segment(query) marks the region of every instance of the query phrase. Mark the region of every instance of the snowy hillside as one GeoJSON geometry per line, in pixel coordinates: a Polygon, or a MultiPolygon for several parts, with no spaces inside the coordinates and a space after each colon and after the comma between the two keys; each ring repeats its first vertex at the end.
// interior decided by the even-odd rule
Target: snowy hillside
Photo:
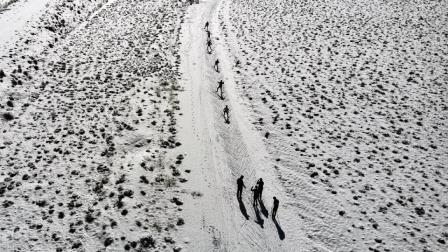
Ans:
{"type": "Polygon", "coordinates": [[[447,193],[448,135],[447,44],[448,22],[446,1],[275,1],[238,1],[230,2],[228,9],[221,12],[222,26],[228,35],[227,39],[234,52],[232,56],[241,61],[241,66],[234,68],[238,72],[237,87],[246,105],[251,108],[253,125],[258,131],[275,162],[274,168],[288,193],[288,207],[292,208],[306,235],[311,239],[331,250],[346,251],[396,251],[400,248],[406,251],[443,251],[447,249],[448,201],[447,193]]]}
{"type": "Polygon", "coordinates": [[[84,0],[18,0],[0,11],[0,251],[448,251],[448,245],[448,102],[448,43],[448,1],[396,1],[202,0],[198,2],[167,0],[146,1],[84,0]],[[243,175],[244,184],[241,197],[237,197],[237,181],[243,175]],[[254,186],[261,177],[264,182],[261,197],[253,200],[260,191],[254,186]],[[274,197],[279,200],[278,211],[274,217],[274,197]]]}
{"type": "Polygon", "coordinates": [[[59,1],[44,11],[36,22],[23,30],[14,46],[2,52],[1,102],[0,167],[1,225],[0,247],[2,251],[95,251],[102,248],[110,248],[115,251],[134,248],[143,249],[173,249],[176,245],[170,236],[171,230],[184,223],[178,213],[177,184],[184,181],[176,167],[182,162],[182,157],[167,157],[166,152],[177,145],[175,128],[176,94],[180,88],[176,81],[178,74],[176,66],[179,57],[175,50],[178,39],[178,32],[184,7],[170,1],[159,1],[155,4],[144,1],[111,1],[102,5],[102,1],[84,3],[59,1]]]}

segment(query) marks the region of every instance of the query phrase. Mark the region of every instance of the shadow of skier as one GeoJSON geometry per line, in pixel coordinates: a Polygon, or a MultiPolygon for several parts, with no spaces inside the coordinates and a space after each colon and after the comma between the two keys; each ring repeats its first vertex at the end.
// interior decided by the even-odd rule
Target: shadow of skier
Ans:
{"type": "Polygon", "coordinates": [[[244,204],[242,200],[242,192],[244,187],[245,189],[244,180],[243,182],[244,177],[242,174],[237,180],[237,198],[239,205],[241,211],[244,217],[248,220],[249,218],[247,211],[244,204]]]}
{"type": "Polygon", "coordinates": [[[265,217],[268,217],[268,211],[264,205],[263,201],[260,197],[259,201],[260,209],[262,213],[265,217]]]}
{"type": "Polygon", "coordinates": [[[273,220],[277,230],[280,240],[286,239],[285,238],[285,234],[281,227],[276,218],[273,219],[273,220]]]}
{"type": "Polygon", "coordinates": [[[239,204],[240,210],[243,215],[248,221],[249,218],[249,214],[248,216],[247,211],[243,202],[241,198],[238,198],[238,202],[239,204]]]}
{"type": "Polygon", "coordinates": [[[253,206],[255,211],[256,220],[254,221],[262,227],[260,228],[264,228],[264,221],[261,216],[257,205],[254,202],[253,206]]]}

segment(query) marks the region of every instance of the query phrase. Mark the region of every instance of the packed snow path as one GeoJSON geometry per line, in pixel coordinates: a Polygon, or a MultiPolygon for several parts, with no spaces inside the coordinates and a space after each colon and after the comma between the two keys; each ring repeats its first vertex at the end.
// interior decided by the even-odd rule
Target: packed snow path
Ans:
{"type": "Polygon", "coordinates": [[[219,23],[231,42],[232,54],[241,61],[236,80],[238,93],[251,112],[251,122],[262,137],[269,154],[275,161],[275,166],[295,208],[295,212],[307,237],[333,250],[342,251],[394,251],[398,249],[409,251],[448,251],[447,217],[448,197],[448,96],[447,81],[448,30],[447,1],[414,1],[321,0],[309,1],[287,0],[230,0],[228,12],[222,11],[222,18],[230,21],[219,23]]]}
{"type": "Polygon", "coordinates": [[[185,214],[188,225],[184,227],[185,240],[193,242],[189,245],[189,251],[296,251],[301,250],[305,251],[309,248],[319,248],[323,251],[327,250],[318,244],[312,244],[301,232],[296,218],[293,217],[275,174],[262,144],[250,127],[247,111],[240,104],[234,87],[235,83],[232,74],[234,62],[228,58],[225,48],[221,42],[222,36],[219,26],[217,11],[229,2],[216,0],[209,0],[193,6],[189,9],[182,32],[181,62],[182,81],[185,92],[180,95],[182,116],[179,121],[180,127],[180,139],[184,144],[180,150],[187,153],[183,168],[193,170],[188,184],[191,194],[186,202],[185,214]],[[265,182],[265,189],[263,193],[263,202],[270,216],[266,216],[260,211],[257,215],[252,204],[252,194],[250,189],[261,176],[265,182]],[[239,204],[236,195],[236,179],[243,174],[246,187],[243,191],[243,204],[239,204]],[[271,219],[272,196],[280,198],[280,206],[277,226],[271,219]],[[209,21],[212,37],[212,54],[207,54],[207,35],[203,25],[209,21]],[[219,98],[216,89],[219,80],[224,80],[224,100],[219,98]],[[230,106],[230,124],[225,123],[223,113],[225,105],[230,106]],[[220,62],[218,73],[214,68],[214,63],[217,58],[220,62]],[[245,218],[243,212],[247,212],[249,219],[245,218]]]}
{"type": "MultiPolygon", "coordinates": [[[[210,233],[217,250],[359,251],[389,251],[404,247],[410,250],[428,250],[443,251],[448,235],[443,229],[446,216],[446,87],[439,82],[446,77],[446,31],[446,16],[440,11],[446,9],[446,2],[426,2],[316,1],[223,1],[204,1],[190,8],[184,31],[182,55],[184,79],[189,97],[181,99],[187,119],[183,119],[183,135],[195,131],[195,136],[188,136],[188,165],[202,169],[202,178],[197,178],[196,189],[204,193],[203,198],[192,202],[189,215],[193,216],[201,209],[197,221],[205,233],[210,233]],[[252,186],[258,177],[271,178],[265,187],[264,202],[270,208],[272,194],[282,197],[279,218],[286,237],[283,241],[272,239],[277,234],[274,230],[255,223],[249,188],[245,190],[245,205],[250,218],[247,223],[238,208],[236,197],[236,180],[240,174],[245,175],[245,185],[252,186]],[[206,34],[203,28],[206,21],[211,21],[213,53],[206,55],[206,34]],[[217,82],[222,79],[225,83],[225,100],[221,101],[215,93],[217,82]],[[231,107],[230,125],[223,123],[222,110],[226,104],[231,107]],[[215,59],[220,59],[222,70],[219,74],[212,69],[215,59]],[[236,59],[242,61],[238,67],[234,67],[236,59]],[[188,128],[186,120],[192,121],[193,126],[188,128]],[[250,124],[259,132],[254,134],[250,124]],[[280,176],[280,183],[273,178],[280,176]],[[406,102],[410,98],[416,102],[406,102]]],[[[195,250],[210,250],[208,242],[191,244],[195,250]]],[[[196,240],[204,235],[191,233],[196,240]]],[[[265,225],[271,225],[270,220],[265,220],[265,225]]]]}

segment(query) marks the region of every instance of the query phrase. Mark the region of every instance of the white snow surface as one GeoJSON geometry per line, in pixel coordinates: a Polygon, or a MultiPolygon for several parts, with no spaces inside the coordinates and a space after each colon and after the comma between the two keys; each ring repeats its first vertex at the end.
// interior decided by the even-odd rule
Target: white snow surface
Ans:
{"type": "Polygon", "coordinates": [[[183,155],[171,157],[167,153],[180,144],[176,142],[175,115],[178,108],[176,94],[180,88],[177,82],[179,56],[177,52],[179,32],[185,6],[181,3],[169,1],[150,2],[146,1],[71,1],[59,1],[44,11],[36,22],[16,34],[19,38],[15,44],[2,50],[2,68],[0,104],[0,251],[113,251],[136,250],[142,251],[163,250],[171,251],[177,247],[172,233],[184,223],[180,216],[181,205],[179,184],[186,181],[178,168],[183,155]]]}
{"type": "MultiPolygon", "coordinates": [[[[45,10],[45,6],[49,4],[50,0],[44,0],[42,1],[21,1],[14,3],[8,4],[8,10],[0,16],[0,23],[2,24],[0,27],[0,41],[1,45],[5,45],[6,41],[11,40],[11,37],[15,31],[21,31],[27,23],[33,23],[39,15],[39,13],[45,10]]],[[[9,1],[1,2],[0,0],[0,6],[4,5],[9,1]]]]}
{"type": "MultiPolygon", "coordinates": [[[[276,174],[286,192],[281,210],[290,208],[293,214],[279,213],[279,219],[283,222],[298,219],[298,229],[313,242],[321,247],[309,247],[299,242],[288,250],[306,251],[327,249],[333,251],[447,251],[447,185],[448,144],[447,109],[447,37],[448,32],[447,1],[268,1],[236,0],[226,2],[218,13],[220,26],[226,36],[219,41],[225,41],[231,58],[242,63],[233,69],[238,96],[242,104],[251,111],[250,121],[263,141],[274,165],[270,167],[276,174]]],[[[286,237],[297,234],[285,227],[286,237]]]]}
{"type": "Polygon", "coordinates": [[[16,1],[0,14],[0,110],[0,251],[448,251],[448,180],[447,71],[448,1],[288,0],[202,0],[195,4],[176,0],[16,1]],[[265,182],[262,200],[264,207],[253,205],[251,188],[260,177],[265,182]],[[243,174],[245,186],[241,203],[236,198],[236,179],[243,174]],[[271,217],[273,195],[281,201],[275,222],[271,217]],[[208,20],[213,52],[207,54],[205,25],[208,20]],[[224,80],[224,99],[218,97],[216,90],[219,80],[224,80]],[[230,122],[225,124],[222,108],[230,107],[230,122]],[[213,66],[216,59],[220,60],[218,72],[213,66]]]}
{"type": "MultiPolygon", "coordinates": [[[[12,47],[12,45],[16,44],[20,38],[20,33],[28,28],[38,21],[38,18],[42,16],[42,12],[44,12],[46,6],[49,6],[51,0],[45,0],[41,1],[21,1],[14,3],[8,5],[8,9],[0,15],[0,44],[3,49],[12,47]]],[[[6,4],[6,0],[4,3],[0,3],[0,5],[6,4]]]]}
{"type": "MultiPolygon", "coordinates": [[[[211,193],[189,206],[191,213],[200,211],[194,222],[204,232],[209,233],[212,242],[192,243],[191,251],[227,250],[232,251],[398,251],[445,251],[447,247],[447,166],[448,161],[447,134],[447,30],[446,1],[433,2],[415,1],[266,1],[237,0],[233,1],[209,1],[191,8],[184,28],[183,71],[188,94],[180,100],[186,115],[184,133],[193,161],[191,167],[201,167],[203,178],[196,181],[194,189],[211,193]],[[250,220],[243,217],[235,197],[237,177],[245,175],[246,185],[252,186],[260,176],[267,182],[263,200],[270,210],[273,194],[280,198],[278,231],[271,220],[260,214],[263,226],[252,208],[250,191],[246,189],[243,198],[250,220]],[[206,34],[202,31],[205,21],[210,21],[214,53],[206,55],[206,34]],[[218,80],[224,80],[226,100],[221,101],[215,93],[218,80]],[[232,121],[229,126],[223,123],[222,108],[230,104],[232,121]],[[221,61],[222,71],[216,74],[212,67],[216,58],[221,61]]],[[[185,233],[191,234],[197,227],[185,233]]]]}

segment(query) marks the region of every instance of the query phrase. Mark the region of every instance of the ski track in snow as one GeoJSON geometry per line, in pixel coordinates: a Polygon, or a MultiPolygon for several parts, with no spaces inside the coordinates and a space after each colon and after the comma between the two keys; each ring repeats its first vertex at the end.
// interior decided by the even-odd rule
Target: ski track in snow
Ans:
{"type": "Polygon", "coordinates": [[[6,74],[0,80],[0,249],[6,251],[307,251],[447,251],[447,245],[447,107],[447,1],[384,1],[204,0],[192,5],[179,1],[49,0],[45,1],[19,1],[0,14],[0,23],[10,25],[0,27],[0,69],[6,74]],[[255,212],[250,189],[260,177],[264,180],[263,202],[269,214],[255,212]],[[236,179],[244,174],[243,204],[249,217],[244,217],[236,197],[236,179]],[[210,21],[213,52],[207,55],[204,23],[210,21]],[[273,195],[280,199],[276,225],[270,217],[273,195]],[[224,80],[224,100],[220,99],[215,91],[219,80],[224,80]],[[226,104],[230,109],[230,124],[224,122],[223,109],[226,104]],[[216,58],[220,61],[220,72],[213,69],[216,58]]]}
{"type": "Polygon", "coordinates": [[[237,91],[245,107],[250,108],[252,124],[264,142],[278,176],[287,192],[285,205],[295,213],[285,218],[298,218],[303,234],[314,242],[332,251],[394,251],[400,248],[409,251],[445,251],[447,247],[447,176],[448,151],[447,140],[447,63],[448,47],[446,38],[448,23],[446,14],[447,2],[403,1],[268,1],[237,0],[226,1],[228,10],[220,8],[220,25],[226,36],[230,57],[242,63],[234,68],[237,91]]]}
{"type": "Polygon", "coordinates": [[[224,37],[219,26],[218,10],[227,9],[228,1],[205,1],[199,5],[191,7],[186,18],[183,31],[181,55],[182,63],[181,70],[184,74],[183,82],[186,89],[180,98],[183,117],[180,121],[180,140],[187,144],[182,147],[187,152],[184,167],[193,169],[190,180],[198,180],[190,189],[191,193],[198,191],[204,196],[196,197],[192,194],[186,201],[186,222],[191,224],[185,227],[186,240],[200,240],[187,248],[191,251],[293,251],[328,250],[321,244],[315,243],[302,234],[296,218],[288,207],[282,207],[279,211],[284,216],[279,218],[279,226],[285,234],[282,241],[277,228],[270,218],[262,214],[257,218],[252,205],[250,187],[254,185],[256,180],[261,177],[265,180],[265,191],[263,195],[263,201],[269,213],[271,209],[272,196],[276,195],[283,201],[284,189],[278,186],[279,182],[265,152],[260,136],[250,127],[247,111],[240,104],[236,91],[234,78],[232,73],[233,61],[228,58],[226,47],[221,41],[224,37]],[[243,194],[243,201],[249,217],[247,221],[241,212],[236,196],[236,180],[240,175],[244,175],[246,188],[243,194]],[[209,55],[206,50],[206,36],[204,25],[206,21],[212,22],[210,27],[214,51],[209,55]],[[225,99],[221,101],[215,92],[218,80],[224,80],[225,99]],[[222,112],[226,103],[230,108],[230,124],[225,124],[222,112]],[[220,72],[216,72],[213,66],[216,59],[220,61],[220,72]]]}

